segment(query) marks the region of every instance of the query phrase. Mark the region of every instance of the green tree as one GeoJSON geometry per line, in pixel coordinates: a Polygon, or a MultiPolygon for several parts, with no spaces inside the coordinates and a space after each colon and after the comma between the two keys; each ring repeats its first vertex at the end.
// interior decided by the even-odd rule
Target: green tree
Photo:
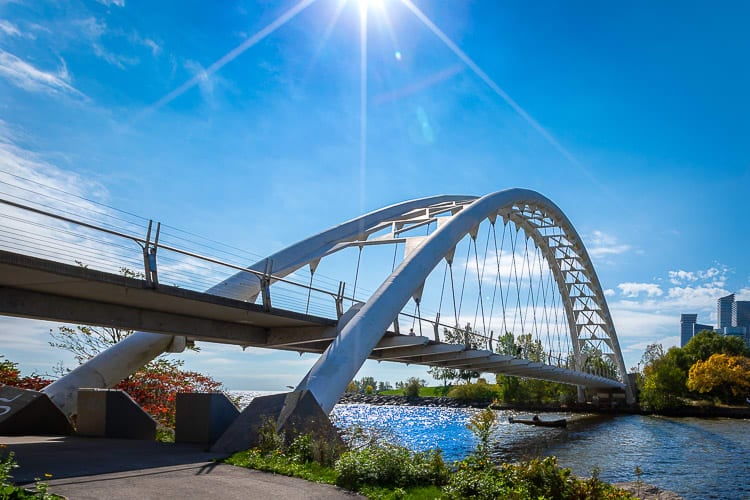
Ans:
{"type": "Polygon", "coordinates": [[[475,452],[476,457],[482,462],[489,464],[490,453],[490,439],[495,428],[496,428],[498,420],[496,412],[489,407],[472,415],[469,420],[466,426],[475,436],[478,442],[475,452]]]}
{"type": "Polygon", "coordinates": [[[686,384],[687,379],[686,358],[682,349],[673,346],[662,356],[654,359],[643,368],[643,383],[640,394],[641,400],[645,405],[656,410],[677,406],[682,403],[682,398],[686,396],[687,389],[686,384]]]}
{"type": "Polygon", "coordinates": [[[421,388],[425,386],[425,381],[416,377],[410,377],[403,385],[404,395],[408,397],[415,397],[419,396],[419,392],[421,388]]]}
{"type": "Polygon", "coordinates": [[[7,359],[2,355],[0,355],[0,385],[7,385],[23,389],[40,390],[47,386],[51,381],[35,374],[27,376],[22,376],[18,364],[7,359]]]}
{"type": "Polygon", "coordinates": [[[443,395],[447,394],[451,386],[451,382],[459,378],[459,371],[455,369],[435,366],[428,368],[428,374],[435,379],[443,382],[442,393],[443,395]]]}
{"type": "Polygon", "coordinates": [[[486,340],[482,334],[473,330],[471,324],[467,323],[463,329],[459,328],[451,328],[453,329],[444,328],[443,335],[444,340],[448,343],[457,344],[462,344],[471,349],[478,349],[486,344],[486,340]]]}
{"type": "Polygon", "coordinates": [[[690,365],[685,367],[687,369],[698,361],[705,361],[715,354],[725,354],[731,356],[750,356],[750,352],[741,338],[733,336],[725,336],[716,332],[708,330],[703,330],[696,335],[684,346],[683,350],[690,365]]]}
{"type": "Polygon", "coordinates": [[[511,356],[515,356],[517,352],[517,348],[514,334],[511,332],[507,332],[503,335],[497,339],[496,352],[499,354],[511,356]]]}

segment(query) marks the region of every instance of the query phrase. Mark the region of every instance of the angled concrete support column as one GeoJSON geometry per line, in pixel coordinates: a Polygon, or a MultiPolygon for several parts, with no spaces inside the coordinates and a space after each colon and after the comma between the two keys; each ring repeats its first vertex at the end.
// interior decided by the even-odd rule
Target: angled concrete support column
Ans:
{"type": "Polygon", "coordinates": [[[112,387],[170,348],[174,337],[167,335],[141,332],[137,332],[109,348],[48,386],[42,391],[69,417],[77,413],[77,391],[82,388],[99,388],[104,389],[112,387]]]}

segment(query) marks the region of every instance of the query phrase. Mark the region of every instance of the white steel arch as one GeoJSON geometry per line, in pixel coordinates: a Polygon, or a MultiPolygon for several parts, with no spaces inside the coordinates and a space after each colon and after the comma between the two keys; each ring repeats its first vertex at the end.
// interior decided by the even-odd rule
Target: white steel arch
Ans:
{"type": "Polygon", "coordinates": [[[512,220],[527,233],[542,250],[555,276],[560,293],[563,298],[573,341],[578,370],[583,366],[582,349],[585,344],[594,341],[603,341],[610,347],[629,402],[633,401],[632,389],[629,384],[616,334],[604,295],[590,259],[577,233],[568,219],[554,203],[537,192],[524,189],[509,189],[486,195],[465,205],[434,232],[423,240],[386,279],[361,308],[340,322],[338,336],[318,360],[296,389],[310,389],[324,410],[330,412],[390,324],[412,297],[418,293],[428,275],[442,259],[451,256],[456,245],[463,237],[474,232],[482,221],[489,218],[492,223],[499,214],[505,221],[512,220]]]}

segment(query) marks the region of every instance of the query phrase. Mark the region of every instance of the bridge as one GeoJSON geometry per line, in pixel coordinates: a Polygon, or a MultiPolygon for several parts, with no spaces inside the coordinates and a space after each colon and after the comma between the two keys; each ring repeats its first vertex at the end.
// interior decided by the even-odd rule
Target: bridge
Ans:
{"type": "Polygon", "coordinates": [[[149,221],[143,237],[112,224],[105,209],[73,214],[56,205],[0,198],[5,209],[0,227],[0,314],[130,329],[138,331],[51,384],[44,391],[68,415],[75,414],[75,394],[80,387],[111,387],[165,351],[178,352],[194,340],[322,354],[295,390],[310,390],[323,410],[329,413],[366,360],[370,359],[526,377],[578,385],[581,399],[585,389],[623,390],[629,403],[634,400],[615,329],[599,280],[580,236],[566,216],[551,200],[531,190],[510,189],[481,196],[433,196],[391,205],[340,224],[257,261],[249,267],[187,248],[185,234],[149,221]],[[349,254],[354,280],[334,281],[318,272],[327,266],[342,270],[349,254]],[[138,275],[116,273],[120,268],[143,269],[138,275]],[[371,291],[364,287],[367,279],[376,287],[371,291]]]}

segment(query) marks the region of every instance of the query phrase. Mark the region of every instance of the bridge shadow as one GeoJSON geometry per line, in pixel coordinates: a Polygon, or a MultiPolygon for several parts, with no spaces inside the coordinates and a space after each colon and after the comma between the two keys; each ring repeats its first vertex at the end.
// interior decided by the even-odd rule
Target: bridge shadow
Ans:
{"type": "Polygon", "coordinates": [[[196,474],[209,474],[215,466],[215,459],[224,458],[225,455],[208,452],[201,445],[166,443],[147,441],[80,437],[76,436],[32,436],[14,437],[0,436],[0,445],[5,445],[3,456],[10,451],[14,452],[19,467],[12,472],[14,482],[18,484],[28,484],[38,479],[47,480],[51,474],[51,480],[115,473],[136,472],[139,476],[158,472],[159,468],[196,468],[196,474]]]}

